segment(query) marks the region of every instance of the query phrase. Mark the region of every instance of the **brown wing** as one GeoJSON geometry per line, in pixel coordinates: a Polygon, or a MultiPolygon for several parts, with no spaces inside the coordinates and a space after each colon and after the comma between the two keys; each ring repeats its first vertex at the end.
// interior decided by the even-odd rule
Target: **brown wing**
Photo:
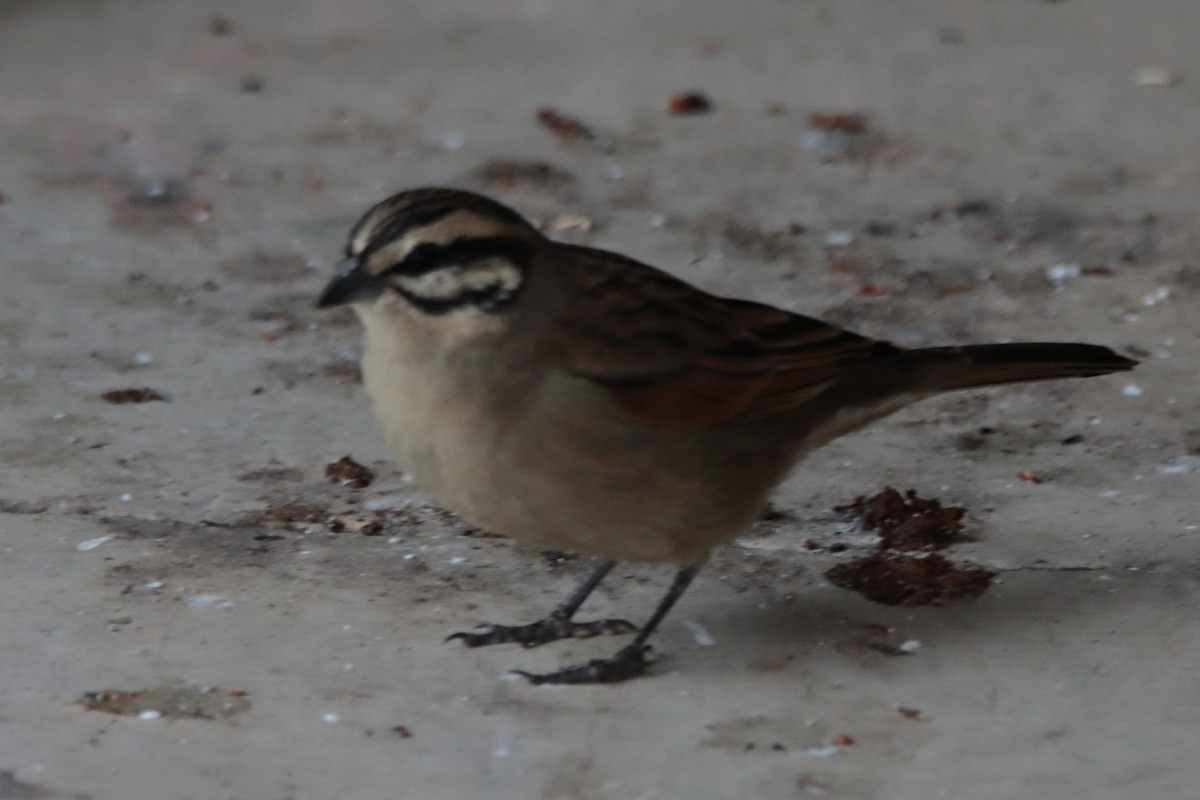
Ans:
{"type": "Polygon", "coordinates": [[[569,304],[562,328],[562,357],[568,372],[606,387],[619,406],[649,422],[705,427],[784,414],[824,390],[833,380],[874,360],[889,360],[899,349],[816,320],[757,303],[715,297],[654,268],[598,251],[575,248],[586,270],[581,293],[569,304]]]}

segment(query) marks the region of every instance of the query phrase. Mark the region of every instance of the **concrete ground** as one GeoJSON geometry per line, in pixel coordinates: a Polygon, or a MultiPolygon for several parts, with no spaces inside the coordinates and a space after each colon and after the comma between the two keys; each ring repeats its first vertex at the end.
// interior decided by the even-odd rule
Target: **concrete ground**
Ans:
{"type": "MultiPolygon", "coordinates": [[[[0,406],[0,798],[192,799],[523,798],[1187,798],[1200,780],[1200,501],[1200,334],[1200,192],[1200,8],[1193,0],[702,2],[259,0],[255,3],[11,0],[0,5],[0,406]],[[648,677],[620,686],[539,689],[505,677],[511,667],[546,669],[612,651],[615,639],[467,650],[442,638],[479,621],[528,621],[551,607],[587,564],[484,536],[437,509],[388,457],[356,381],[357,325],[348,313],[319,314],[311,307],[354,219],[390,191],[434,182],[484,190],[539,220],[563,239],[619,249],[722,293],[769,301],[908,345],[1036,338],[1104,342],[1143,360],[1134,374],[968,393],[921,405],[813,455],[779,491],[777,518],[720,551],[655,639],[658,660],[648,677]],[[968,539],[948,554],[998,571],[998,581],[975,602],[911,608],[879,605],[828,583],[823,572],[868,551],[831,507],[890,484],[967,508],[968,539]],[[378,474],[363,490],[328,484],[324,465],[348,453],[378,474]],[[536,119],[543,106],[586,124],[595,138],[565,139],[536,119]],[[664,104],[687,89],[711,99],[709,113],[672,116],[664,104]],[[163,401],[115,404],[102,393],[148,387],[163,401]]],[[[616,572],[584,611],[643,618],[665,588],[670,570],[638,566],[616,572]]]]}

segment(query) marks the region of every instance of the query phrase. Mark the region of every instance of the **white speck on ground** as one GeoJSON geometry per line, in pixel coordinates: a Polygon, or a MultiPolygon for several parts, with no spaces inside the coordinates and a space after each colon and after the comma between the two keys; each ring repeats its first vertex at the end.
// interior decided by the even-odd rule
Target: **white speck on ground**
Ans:
{"type": "Polygon", "coordinates": [[[840,752],[841,748],[835,745],[825,745],[823,746],[816,746],[805,748],[802,752],[806,755],[819,758],[828,758],[833,756],[840,752]]]}
{"type": "Polygon", "coordinates": [[[182,598],[185,605],[189,608],[197,610],[219,610],[231,608],[234,604],[224,596],[219,594],[205,593],[189,595],[182,598]]]}
{"type": "Polygon", "coordinates": [[[1158,465],[1157,470],[1160,474],[1171,475],[1189,474],[1195,472],[1200,471],[1200,456],[1187,454],[1174,457],[1158,465]]]}
{"type": "Polygon", "coordinates": [[[700,623],[692,619],[685,618],[683,621],[684,626],[687,627],[692,634],[695,642],[698,646],[709,647],[715,645],[715,640],[707,629],[700,623]]]}
{"type": "Polygon", "coordinates": [[[75,547],[76,551],[84,552],[92,550],[113,539],[114,537],[110,535],[106,535],[86,540],[78,543],[75,547]]]}
{"type": "Polygon", "coordinates": [[[1071,280],[1079,277],[1082,273],[1082,269],[1079,264],[1071,263],[1059,263],[1051,266],[1047,268],[1046,273],[1047,279],[1055,284],[1062,285],[1071,280]]]}

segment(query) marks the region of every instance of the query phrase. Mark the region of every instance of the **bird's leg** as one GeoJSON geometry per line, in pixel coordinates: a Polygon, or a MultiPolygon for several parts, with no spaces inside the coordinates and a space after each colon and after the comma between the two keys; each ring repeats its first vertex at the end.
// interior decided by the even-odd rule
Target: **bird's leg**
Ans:
{"type": "Polygon", "coordinates": [[[614,560],[602,560],[596,567],[565,601],[560,604],[546,617],[530,624],[510,626],[486,624],[480,626],[481,630],[474,632],[459,632],[448,637],[447,641],[458,639],[470,647],[516,642],[527,648],[566,638],[588,638],[599,635],[628,633],[637,630],[635,625],[623,619],[605,619],[586,622],[572,622],[572,618],[579,608],[615,565],[614,560]]]}
{"type": "Polygon", "coordinates": [[[535,685],[557,684],[617,683],[636,677],[644,672],[647,665],[645,657],[651,648],[645,642],[682,595],[698,572],[698,568],[690,567],[678,571],[672,584],[654,612],[631,643],[609,658],[597,659],[547,674],[534,674],[519,670],[514,671],[535,685]]]}

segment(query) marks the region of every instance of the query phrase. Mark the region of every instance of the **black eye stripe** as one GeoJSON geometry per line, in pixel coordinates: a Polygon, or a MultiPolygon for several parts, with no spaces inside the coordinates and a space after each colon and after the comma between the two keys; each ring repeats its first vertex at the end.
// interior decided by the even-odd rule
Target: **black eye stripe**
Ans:
{"type": "Polygon", "coordinates": [[[445,244],[423,243],[415,247],[402,262],[388,269],[384,274],[393,273],[413,277],[453,266],[461,266],[474,262],[497,258],[507,260],[523,271],[529,262],[529,247],[526,242],[510,237],[464,237],[445,244]]]}
{"type": "Polygon", "coordinates": [[[431,298],[410,292],[400,287],[392,287],[413,306],[430,315],[438,315],[461,309],[471,308],[491,312],[502,310],[515,298],[516,293],[507,289],[502,284],[496,283],[465,291],[452,297],[431,298]]]}
{"type": "Polygon", "coordinates": [[[530,243],[511,237],[465,237],[446,243],[423,243],[414,248],[403,261],[381,274],[390,286],[416,308],[428,314],[438,315],[457,310],[500,311],[507,307],[520,292],[524,282],[522,277],[530,260],[530,243]],[[475,265],[500,272],[493,281],[473,285],[469,278],[475,265]],[[488,262],[501,261],[502,265],[489,266],[488,262]],[[445,290],[457,283],[457,289],[445,290]]]}

